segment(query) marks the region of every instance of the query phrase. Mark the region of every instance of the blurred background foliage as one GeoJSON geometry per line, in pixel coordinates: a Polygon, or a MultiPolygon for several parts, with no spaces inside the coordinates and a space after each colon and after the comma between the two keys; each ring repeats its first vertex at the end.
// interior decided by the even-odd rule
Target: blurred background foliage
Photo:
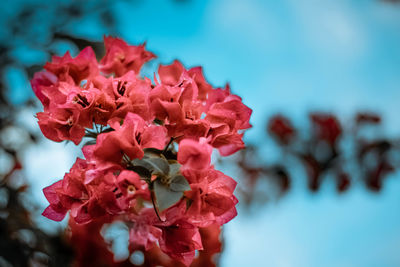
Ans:
{"type": "MultiPolygon", "coordinates": [[[[129,14],[129,9],[122,14],[121,6],[128,6],[133,9],[144,4],[141,0],[95,1],[66,0],[62,1],[38,1],[20,0],[3,6],[0,15],[0,209],[0,266],[69,266],[73,261],[79,267],[104,254],[103,265],[108,266],[113,264],[112,255],[107,247],[112,247],[111,241],[107,244],[99,242],[94,254],[81,254],[89,247],[93,248],[94,244],[64,232],[62,227],[52,231],[40,224],[36,218],[41,211],[43,205],[32,194],[32,178],[27,177],[24,168],[30,161],[25,152],[33,146],[41,146],[43,139],[33,117],[40,108],[30,88],[29,79],[54,55],[62,55],[68,50],[75,54],[86,46],[92,46],[99,57],[103,55],[102,38],[104,34],[125,37],[127,31],[124,22],[129,14]],[[81,243],[79,250],[71,246],[71,244],[81,243]]],[[[303,188],[311,193],[319,191],[327,183],[334,186],[340,195],[356,186],[364,185],[365,190],[379,194],[385,186],[385,179],[396,173],[400,165],[400,137],[385,131],[385,122],[379,110],[353,110],[353,116],[345,116],[340,112],[318,109],[306,115],[307,111],[302,114],[303,118],[292,116],[283,105],[277,112],[265,115],[256,114],[253,124],[260,130],[248,140],[248,148],[227,160],[215,163],[229,170],[239,182],[237,193],[242,204],[239,212],[254,209],[260,211],[260,205],[266,205],[283,197],[299,179],[305,179],[303,188]],[[270,153],[274,155],[273,159],[265,155],[270,153]]],[[[195,9],[200,18],[208,11],[197,1],[170,1],[154,7],[155,11],[166,5],[185,20],[190,21],[188,10],[195,9]]],[[[170,38],[180,39],[192,29],[188,26],[162,33],[164,40],[170,38]]],[[[150,262],[159,253],[155,251],[139,255],[142,266],[154,266],[161,263],[150,262]]],[[[168,21],[168,9],[161,17],[167,27],[177,27],[181,22],[168,21]]],[[[379,4],[398,10],[398,1],[386,0],[379,4]]],[[[243,49],[243,55],[229,54],[233,62],[241,62],[248,51],[243,49]]],[[[233,92],[244,97],[245,103],[256,111],[261,106],[247,104],[244,91],[233,92]]],[[[132,258],[126,259],[114,266],[130,266],[132,258]]],[[[142,14],[139,19],[152,20],[153,14],[142,14]]],[[[179,55],[166,55],[161,52],[161,61],[179,55]]],[[[221,244],[210,244],[217,251],[221,250],[221,244]]],[[[251,17],[253,13],[244,9],[247,16],[251,17]]],[[[221,60],[221,56],[215,55],[215,61],[221,60]]],[[[43,169],[41,176],[48,176],[43,169]]],[[[224,14],[220,14],[220,19],[224,21],[224,14]]],[[[139,24],[137,33],[142,34],[139,24]]],[[[192,50],[197,46],[189,43],[192,50]]],[[[145,72],[151,72],[151,65],[145,72]]],[[[95,238],[103,239],[100,234],[95,238]]],[[[195,62],[202,65],[207,62],[195,62]]],[[[223,71],[217,75],[227,74],[223,71]]],[[[205,67],[206,74],[210,74],[205,67]]]]}
{"type": "Polygon", "coordinates": [[[343,193],[351,188],[353,184],[359,185],[363,184],[366,190],[377,193],[383,188],[385,178],[394,173],[400,166],[400,137],[387,137],[379,131],[382,121],[380,116],[372,112],[357,113],[352,120],[343,125],[335,114],[319,112],[309,114],[309,127],[298,128],[293,125],[290,119],[280,114],[272,116],[266,124],[266,131],[269,135],[264,138],[273,138],[278,149],[279,158],[274,162],[264,162],[261,152],[256,148],[260,146],[261,139],[257,144],[249,144],[233,162],[239,167],[243,184],[239,189],[245,203],[251,205],[254,201],[265,202],[272,198],[278,198],[284,195],[290,189],[293,179],[297,179],[299,167],[305,173],[307,188],[311,193],[315,193],[321,188],[321,184],[327,179],[333,180],[338,193],[343,193]],[[258,180],[267,180],[267,184],[263,184],[258,180]]]}

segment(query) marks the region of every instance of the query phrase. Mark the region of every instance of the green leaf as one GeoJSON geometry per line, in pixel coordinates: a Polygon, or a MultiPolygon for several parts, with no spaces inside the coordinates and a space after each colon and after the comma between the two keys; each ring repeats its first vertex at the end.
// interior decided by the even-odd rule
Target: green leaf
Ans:
{"type": "Polygon", "coordinates": [[[126,169],[136,172],[142,178],[146,180],[150,181],[151,177],[151,173],[147,168],[140,166],[130,166],[126,169]]]}
{"type": "Polygon", "coordinates": [[[190,186],[188,182],[184,176],[180,174],[173,176],[170,186],[170,189],[175,192],[181,192],[189,190],[191,190],[190,186]]]}
{"type": "Polygon", "coordinates": [[[108,128],[106,128],[101,131],[100,134],[103,133],[111,132],[115,130],[114,129],[110,127],[108,128]]]}
{"type": "Polygon", "coordinates": [[[155,118],[153,122],[156,124],[161,125],[165,124],[163,122],[163,121],[156,118],[156,120],[155,118]]]}
{"type": "Polygon", "coordinates": [[[156,201],[159,211],[161,212],[166,209],[167,209],[175,204],[182,198],[183,194],[183,192],[179,192],[173,191],[167,186],[161,183],[161,182],[158,178],[154,183],[154,192],[156,197],[156,201]]]}
{"type": "Polygon", "coordinates": [[[181,165],[175,161],[176,162],[169,161],[169,166],[170,170],[169,172],[169,176],[171,176],[171,177],[177,174],[179,174],[180,169],[181,165]]]}
{"type": "Polygon", "coordinates": [[[162,155],[162,150],[161,150],[154,148],[146,148],[142,151],[144,151],[145,157],[160,157],[161,153],[162,155]]]}
{"type": "Polygon", "coordinates": [[[96,144],[96,140],[90,140],[86,141],[83,145],[83,146],[92,145],[96,144]]]}
{"type": "Polygon", "coordinates": [[[91,132],[93,131],[86,130],[85,137],[96,138],[97,138],[97,135],[99,135],[95,132],[91,132]]]}
{"type": "Polygon", "coordinates": [[[153,158],[133,159],[133,164],[136,166],[140,166],[145,168],[148,170],[153,174],[168,175],[169,173],[169,166],[168,162],[165,158],[157,157],[153,158]]]}

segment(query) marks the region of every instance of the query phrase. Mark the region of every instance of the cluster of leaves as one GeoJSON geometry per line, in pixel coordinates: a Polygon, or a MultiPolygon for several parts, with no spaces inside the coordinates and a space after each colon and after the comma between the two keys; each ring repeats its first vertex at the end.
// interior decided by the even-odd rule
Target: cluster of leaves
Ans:
{"type": "MultiPolygon", "coordinates": [[[[153,189],[157,203],[157,209],[162,212],[176,203],[183,197],[183,192],[190,190],[189,184],[184,176],[180,172],[181,165],[176,160],[176,156],[170,152],[172,158],[166,158],[167,152],[167,148],[163,151],[149,148],[151,149],[145,149],[143,159],[135,159],[128,162],[128,169],[132,170],[138,173],[150,186],[153,189]],[[155,175],[156,179],[152,182],[152,176],[155,175]]],[[[169,144],[165,147],[168,148],[169,144]]]]}
{"type": "MultiPolygon", "coordinates": [[[[281,157],[271,162],[263,162],[260,149],[263,144],[258,142],[257,146],[251,144],[234,159],[243,174],[240,189],[247,203],[252,203],[257,195],[263,200],[271,198],[271,194],[267,196],[254,193],[262,181],[267,181],[267,184],[277,189],[279,196],[288,191],[293,183],[293,179],[299,179],[304,173],[309,191],[314,192],[319,190],[324,180],[331,179],[335,180],[337,192],[346,192],[354,184],[364,184],[369,191],[377,192],[382,189],[384,179],[397,170],[399,166],[398,157],[400,150],[400,138],[391,138],[384,136],[380,130],[382,126],[382,118],[375,113],[365,112],[358,113],[345,127],[334,114],[319,112],[309,114],[310,129],[297,128],[293,125],[290,119],[282,115],[271,116],[267,124],[266,130],[274,140],[281,157]]],[[[265,187],[264,195],[269,191],[265,187]]]]}

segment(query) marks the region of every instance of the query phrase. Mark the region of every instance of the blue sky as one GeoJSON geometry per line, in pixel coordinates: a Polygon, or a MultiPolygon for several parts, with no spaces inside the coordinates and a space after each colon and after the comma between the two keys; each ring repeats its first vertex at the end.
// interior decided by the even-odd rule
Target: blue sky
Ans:
{"type": "MultiPolygon", "coordinates": [[[[247,133],[246,140],[256,140],[264,135],[264,121],[267,116],[278,111],[286,113],[300,122],[305,119],[308,111],[317,110],[333,111],[346,118],[359,108],[381,112],[385,119],[387,133],[400,134],[399,104],[400,94],[400,5],[390,4],[375,0],[352,1],[324,0],[270,0],[219,0],[163,1],[147,0],[113,5],[113,10],[118,16],[118,30],[123,38],[132,44],[146,41],[148,49],[159,56],[156,62],[169,63],[176,58],[182,60],[186,66],[202,65],[207,78],[214,86],[222,86],[228,81],[234,93],[243,97],[244,101],[254,112],[251,122],[255,126],[247,133]]],[[[243,212],[225,227],[226,244],[221,266],[367,266],[400,266],[400,214],[400,175],[395,175],[389,179],[379,195],[369,193],[359,184],[344,195],[336,195],[333,184],[324,184],[321,192],[315,195],[308,195],[303,184],[298,184],[290,194],[277,203],[270,203],[253,214],[243,212]]],[[[78,151],[71,147],[44,141],[43,146],[28,150],[26,156],[30,163],[27,167],[28,176],[33,177],[38,198],[44,201],[39,189],[62,177],[71,166],[78,151]]],[[[106,32],[91,17],[68,28],[82,36],[97,39],[106,32]]],[[[22,114],[25,123],[35,125],[32,117],[28,114],[22,114]]]]}

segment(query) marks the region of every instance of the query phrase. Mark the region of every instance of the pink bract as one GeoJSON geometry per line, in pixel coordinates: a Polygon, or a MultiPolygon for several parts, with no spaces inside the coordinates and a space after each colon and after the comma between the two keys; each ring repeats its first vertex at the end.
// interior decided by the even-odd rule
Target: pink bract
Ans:
{"type": "Polygon", "coordinates": [[[203,170],[208,168],[210,164],[211,160],[212,146],[208,144],[205,138],[201,138],[199,142],[190,139],[186,139],[182,140],[179,144],[179,149],[177,157],[179,163],[183,165],[184,168],[198,170],[203,170]]]}
{"type": "MultiPolygon", "coordinates": [[[[76,238],[92,225],[98,230],[103,225],[117,221],[123,221],[129,229],[130,250],[150,251],[155,248],[160,257],[180,261],[188,267],[194,259],[196,250],[202,250],[207,237],[204,233],[220,233],[222,225],[237,216],[236,205],[238,201],[234,195],[236,183],[232,178],[215,169],[211,162],[211,156],[214,149],[218,149],[221,156],[230,155],[245,147],[243,140],[244,131],[252,126],[249,122],[252,110],[245,105],[239,96],[232,94],[228,84],[223,88],[215,88],[206,80],[201,67],[186,69],[182,63],[176,60],[171,65],[160,65],[153,79],[139,76],[143,64],[156,56],[145,49],[145,45],[133,46],[118,38],[104,37],[106,55],[98,62],[92,48],[86,47],[74,58],[67,52],[63,57],[55,56],[44,66],[45,70],[35,74],[31,82],[33,91],[44,107],[37,115],[38,123],[44,136],[56,142],[71,141],[76,145],[86,141],[82,147],[84,159],[78,159],[63,179],[43,189],[49,205],[42,214],[51,220],[60,221],[69,213],[72,236],[76,238]]],[[[320,119],[315,124],[320,127],[333,124],[320,119]]],[[[217,238],[215,251],[210,254],[205,253],[209,258],[221,248],[217,238]]],[[[320,137],[334,143],[334,138],[325,137],[321,129],[320,137]]],[[[96,241],[101,239],[100,233],[96,233],[96,241]]]]}
{"type": "Polygon", "coordinates": [[[145,44],[138,46],[130,46],[124,41],[118,38],[109,37],[105,37],[104,39],[106,51],[106,54],[100,63],[100,67],[103,72],[108,74],[113,73],[117,76],[121,76],[127,72],[131,70],[138,74],[143,64],[155,57],[153,53],[145,50],[145,44]]]}

